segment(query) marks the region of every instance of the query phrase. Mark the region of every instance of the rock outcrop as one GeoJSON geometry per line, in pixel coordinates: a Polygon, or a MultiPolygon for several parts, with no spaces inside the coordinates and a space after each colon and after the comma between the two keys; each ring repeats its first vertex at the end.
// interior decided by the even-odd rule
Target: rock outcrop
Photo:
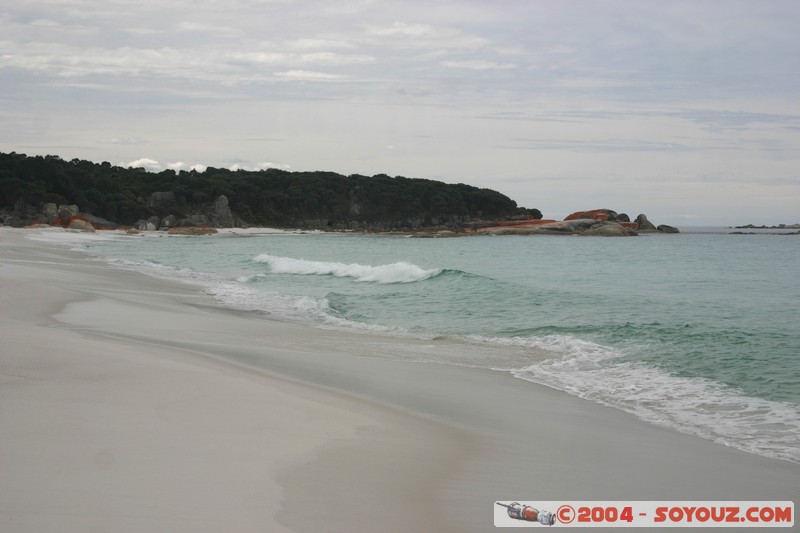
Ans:
{"type": "Polygon", "coordinates": [[[542,225],[536,228],[541,233],[552,233],[575,234],[580,234],[599,223],[600,221],[590,218],[576,218],[570,220],[558,221],[542,225]]]}
{"type": "Polygon", "coordinates": [[[610,209],[595,209],[575,212],[566,217],[563,221],[523,219],[489,223],[471,224],[472,233],[479,234],[502,235],[561,234],[592,236],[636,236],[638,230],[649,232],[678,233],[678,229],[667,225],[661,225],[657,227],[649,221],[646,215],[640,213],[635,222],[631,222],[629,216],[624,213],[618,213],[610,209]]]}
{"type": "Polygon", "coordinates": [[[100,217],[95,216],[90,214],[81,214],[80,216],[84,217],[95,229],[100,230],[115,230],[119,228],[118,224],[100,217]]]}
{"type": "Polygon", "coordinates": [[[221,195],[215,200],[214,207],[214,212],[212,216],[212,226],[222,228],[235,227],[235,223],[233,215],[228,204],[228,197],[221,195]]]}
{"type": "Polygon", "coordinates": [[[132,226],[136,229],[140,231],[153,231],[157,230],[157,226],[148,220],[140,219],[132,226]]]}
{"type": "Polygon", "coordinates": [[[645,214],[639,214],[635,221],[638,225],[638,230],[644,232],[653,231],[657,231],[657,227],[651,222],[650,222],[645,214]]]}
{"type": "Polygon", "coordinates": [[[85,216],[78,214],[76,214],[69,219],[66,225],[67,228],[70,229],[88,232],[95,232],[95,229],[91,223],[87,220],[85,216]]]}
{"type": "Polygon", "coordinates": [[[52,225],[59,223],[58,206],[53,203],[45,203],[42,208],[42,213],[44,216],[44,223],[52,225]]]}
{"type": "Polygon", "coordinates": [[[194,214],[187,217],[177,220],[175,224],[176,227],[188,227],[205,226],[209,226],[210,224],[209,218],[203,214],[194,214]]]}
{"type": "Polygon", "coordinates": [[[630,236],[636,236],[637,232],[616,222],[603,222],[601,221],[579,234],[585,236],[621,237],[630,236]]]}
{"type": "Polygon", "coordinates": [[[603,222],[616,222],[625,228],[634,231],[638,230],[638,224],[629,222],[631,221],[627,214],[620,214],[610,209],[596,209],[592,210],[575,212],[569,215],[564,219],[565,221],[584,220],[588,219],[603,222]]]}
{"type": "Polygon", "coordinates": [[[475,231],[476,234],[501,235],[569,235],[604,236],[636,236],[637,232],[623,223],[585,218],[576,218],[571,220],[557,221],[552,221],[526,227],[500,226],[481,228],[475,231]]]}
{"type": "Polygon", "coordinates": [[[590,219],[602,221],[617,221],[617,214],[615,211],[608,209],[593,209],[595,210],[583,211],[578,211],[567,216],[564,220],[567,221],[581,219],[590,219]]]}
{"type": "Polygon", "coordinates": [[[74,204],[70,204],[68,205],[59,205],[57,208],[58,214],[58,218],[66,223],[72,217],[76,215],[80,212],[78,206],[74,204]]]}
{"type": "Polygon", "coordinates": [[[173,215],[166,215],[161,221],[159,227],[162,229],[168,229],[175,226],[177,221],[176,217],[173,215]]]}

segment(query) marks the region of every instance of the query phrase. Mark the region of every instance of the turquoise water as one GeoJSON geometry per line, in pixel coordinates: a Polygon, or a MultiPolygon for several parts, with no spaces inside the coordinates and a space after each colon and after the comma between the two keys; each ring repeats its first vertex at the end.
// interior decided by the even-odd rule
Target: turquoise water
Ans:
{"type": "Polygon", "coordinates": [[[388,236],[332,234],[219,235],[206,237],[122,237],[86,242],[86,250],[121,266],[196,283],[226,305],[258,311],[272,318],[296,320],[401,339],[408,336],[446,340],[450,348],[425,360],[494,368],[635,414],[643,419],[764,455],[800,462],[800,237],[769,234],[731,235],[721,229],[622,239],[570,237],[480,237],[445,239],[422,239],[388,236]]]}

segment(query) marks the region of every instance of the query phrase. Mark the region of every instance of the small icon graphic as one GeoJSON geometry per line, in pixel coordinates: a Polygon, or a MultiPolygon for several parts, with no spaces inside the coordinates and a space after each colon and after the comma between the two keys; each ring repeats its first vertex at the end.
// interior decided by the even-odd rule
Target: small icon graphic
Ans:
{"type": "Polygon", "coordinates": [[[552,512],[546,511],[540,511],[535,508],[515,502],[509,504],[505,504],[497,501],[496,504],[506,508],[509,516],[514,519],[533,522],[537,522],[543,525],[547,525],[551,526],[555,523],[556,517],[552,512]]]}

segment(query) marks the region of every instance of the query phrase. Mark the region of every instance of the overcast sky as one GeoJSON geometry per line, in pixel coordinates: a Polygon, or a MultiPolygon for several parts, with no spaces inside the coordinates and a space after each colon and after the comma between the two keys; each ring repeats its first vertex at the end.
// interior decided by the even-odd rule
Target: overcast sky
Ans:
{"type": "Polygon", "coordinates": [[[489,1],[275,0],[25,0],[0,6],[0,151],[84,159],[156,169],[204,166],[253,169],[266,167],[422,177],[498,189],[524,206],[540,208],[547,218],[562,218],[574,210],[609,208],[635,216],[644,211],[654,222],[681,225],[800,222],[800,2],[769,0],[612,1],[502,0],[489,1]]]}

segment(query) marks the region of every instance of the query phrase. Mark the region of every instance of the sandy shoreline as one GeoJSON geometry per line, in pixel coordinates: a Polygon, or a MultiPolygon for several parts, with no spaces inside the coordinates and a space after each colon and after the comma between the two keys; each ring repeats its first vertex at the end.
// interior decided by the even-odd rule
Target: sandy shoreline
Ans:
{"type": "Polygon", "coordinates": [[[24,238],[31,230],[1,229],[0,234],[0,485],[0,531],[485,531],[491,529],[494,500],[791,500],[800,490],[800,465],[761,457],[637,421],[631,416],[493,371],[368,357],[378,342],[366,335],[316,329],[223,310],[193,287],[116,269],[75,252],[24,238]]]}

